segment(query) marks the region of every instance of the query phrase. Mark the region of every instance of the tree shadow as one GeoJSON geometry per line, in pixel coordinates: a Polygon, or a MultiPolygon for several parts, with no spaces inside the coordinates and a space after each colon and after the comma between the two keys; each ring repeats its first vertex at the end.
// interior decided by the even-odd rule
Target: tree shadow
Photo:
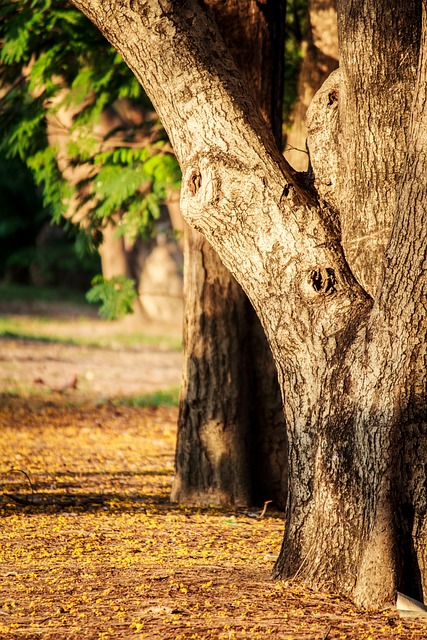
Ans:
{"type": "Polygon", "coordinates": [[[261,508],[253,511],[232,507],[196,507],[172,503],[168,495],[146,491],[140,491],[138,486],[129,484],[128,479],[133,477],[170,476],[170,470],[152,471],[147,471],[106,473],[102,472],[90,472],[82,474],[78,472],[66,472],[57,475],[79,478],[84,481],[77,484],[70,482],[60,482],[55,485],[56,491],[51,489],[51,483],[47,481],[38,482],[34,485],[22,486],[13,491],[3,490],[0,495],[0,517],[7,517],[13,514],[30,515],[56,515],[64,513],[90,514],[101,512],[108,514],[145,513],[166,516],[173,514],[189,517],[203,514],[218,518],[236,516],[255,519],[261,516],[266,519],[283,519],[283,514],[270,507],[263,514],[261,508]],[[101,476],[103,483],[112,485],[122,478],[126,480],[126,491],[115,490],[105,491],[90,490],[84,482],[85,477],[93,479],[101,476]]]}

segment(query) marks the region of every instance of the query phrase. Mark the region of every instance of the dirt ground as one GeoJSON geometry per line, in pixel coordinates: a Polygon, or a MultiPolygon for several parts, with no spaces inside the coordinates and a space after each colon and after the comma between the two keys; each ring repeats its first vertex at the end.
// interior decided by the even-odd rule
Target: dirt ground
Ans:
{"type": "Polygon", "coordinates": [[[179,385],[181,374],[181,353],[164,348],[143,345],[136,349],[121,347],[110,349],[96,349],[88,347],[57,343],[47,344],[30,340],[3,339],[1,343],[0,364],[0,383],[7,391],[17,393],[36,387],[66,393],[70,400],[90,395],[96,400],[101,401],[111,398],[127,397],[179,385]]]}
{"type": "Polygon", "coordinates": [[[170,504],[169,493],[172,480],[177,409],[164,407],[138,408],[117,403],[120,396],[152,389],[162,380],[175,385],[180,375],[179,352],[166,346],[101,348],[1,338],[0,449],[0,636],[1,640],[97,640],[136,638],[167,640],[269,638],[309,640],[427,638],[427,621],[401,620],[393,608],[374,613],[355,608],[351,603],[332,594],[307,590],[298,580],[279,582],[271,580],[271,568],[280,547],[284,517],[270,505],[262,518],[260,510],[198,509],[170,504]],[[77,376],[77,388],[65,385],[70,376],[77,376]],[[46,382],[33,384],[38,377],[46,382]]]}
{"type": "Polygon", "coordinates": [[[15,302],[11,303],[0,302],[0,314],[7,314],[8,324],[13,329],[1,338],[0,363],[0,391],[22,395],[37,393],[63,392],[71,402],[83,398],[101,402],[109,398],[122,398],[179,386],[181,377],[182,356],[179,346],[181,335],[181,324],[170,325],[148,322],[141,325],[130,317],[120,321],[112,322],[100,320],[91,307],[66,304],[32,303],[15,302]]]}

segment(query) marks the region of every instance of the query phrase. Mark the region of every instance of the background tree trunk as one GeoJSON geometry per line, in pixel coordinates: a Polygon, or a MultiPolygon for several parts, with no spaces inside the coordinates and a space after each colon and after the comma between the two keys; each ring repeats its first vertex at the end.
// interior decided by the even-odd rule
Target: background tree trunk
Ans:
{"type": "MultiPolygon", "coordinates": [[[[276,507],[284,508],[286,500],[287,466],[285,425],[277,373],[264,332],[246,295],[209,244],[194,230],[186,228],[184,296],[184,360],[176,455],[176,466],[171,498],[182,503],[247,505],[269,499],[273,500],[276,507]]],[[[253,90],[263,116],[273,130],[277,144],[281,146],[283,82],[284,1],[270,0],[261,4],[253,0],[209,0],[205,3],[210,7],[224,39],[253,90]]]]}
{"type": "Polygon", "coordinates": [[[289,115],[290,129],[286,135],[285,156],[289,163],[298,171],[308,171],[309,161],[306,145],[307,136],[306,119],[307,110],[315,94],[332,71],[338,67],[338,40],[336,6],[335,0],[309,0],[308,5],[306,34],[302,43],[302,56],[297,85],[297,98],[289,115]]]}

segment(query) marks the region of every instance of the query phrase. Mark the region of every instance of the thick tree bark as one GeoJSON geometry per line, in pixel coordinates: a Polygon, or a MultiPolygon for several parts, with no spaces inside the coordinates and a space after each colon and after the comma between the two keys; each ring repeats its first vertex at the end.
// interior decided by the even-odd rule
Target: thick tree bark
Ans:
{"type": "MultiPolygon", "coordinates": [[[[356,6],[351,0],[341,0],[338,6],[342,63],[338,108],[333,118],[344,133],[342,144],[348,144],[349,205],[333,212],[283,159],[247,91],[243,80],[212,21],[196,0],[174,3],[163,0],[135,3],[128,1],[75,0],[118,48],[143,83],[164,123],[183,169],[182,208],[185,219],[205,235],[248,294],[262,322],[275,359],[284,396],[289,449],[290,484],[284,545],[275,569],[280,576],[298,574],[312,584],[338,589],[367,605],[382,604],[397,588],[419,597],[427,594],[426,347],[427,227],[426,146],[427,116],[426,83],[427,23],[424,5],[422,34],[419,39],[420,3],[369,0],[356,6]],[[392,184],[395,213],[381,273],[373,300],[356,280],[344,256],[338,225],[350,225],[354,209],[363,223],[372,214],[377,230],[383,223],[382,205],[393,211],[385,195],[392,184]],[[355,90],[361,83],[371,116],[361,108],[353,134],[359,147],[359,160],[351,136],[352,101],[361,99],[355,90]],[[374,168],[377,198],[366,188],[374,168]],[[368,159],[370,169],[360,165],[368,159]]],[[[344,182],[337,177],[337,202],[343,202],[344,182]]],[[[327,106],[333,107],[337,93],[332,92],[327,106]]],[[[378,262],[378,246],[373,249],[378,262]]]]}
{"type": "Polygon", "coordinates": [[[276,369],[263,331],[248,299],[230,272],[221,263],[216,253],[200,233],[188,227],[185,236],[185,263],[184,280],[186,307],[191,313],[185,314],[183,351],[185,355],[177,441],[175,475],[172,490],[172,500],[203,506],[214,504],[244,506],[272,499],[276,506],[284,508],[286,501],[287,461],[286,432],[276,369]]]}
{"type": "MultiPolygon", "coordinates": [[[[208,242],[194,230],[187,228],[186,233],[184,296],[184,322],[183,377],[178,425],[175,473],[171,498],[182,503],[248,505],[270,499],[279,507],[284,508],[286,501],[287,472],[284,419],[277,374],[264,332],[246,295],[208,242]]],[[[270,0],[261,6],[254,0],[229,0],[223,1],[207,0],[208,5],[237,64],[245,76],[266,122],[272,129],[279,147],[281,142],[283,77],[284,3],[270,0]]]]}
{"type": "Polygon", "coordinates": [[[343,245],[354,274],[370,294],[374,296],[382,268],[382,256],[387,245],[396,208],[396,190],[401,179],[406,157],[406,147],[419,45],[420,15],[421,0],[409,0],[401,7],[390,0],[384,3],[368,3],[354,11],[349,0],[338,0],[340,44],[340,84],[333,100],[337,97],[339,116],[339,137],[337,187],[338,206],[341,216],[343,245]]]}
{"type": "Polygon", "coordinates": [[[250,456],[251,423],[248,419],[248,390],[247,379],[248,363],[243,358],[249,344],[249,329],[244,296],[240,287],[201,234],[189,228],[185,230],[184,275],[185,307],[183,352],[185,362],[184,366],[177,439],[175,476],[172,489],[172,500],[204,506],[225,504],[248,505],[252,499],[250,456]]]}

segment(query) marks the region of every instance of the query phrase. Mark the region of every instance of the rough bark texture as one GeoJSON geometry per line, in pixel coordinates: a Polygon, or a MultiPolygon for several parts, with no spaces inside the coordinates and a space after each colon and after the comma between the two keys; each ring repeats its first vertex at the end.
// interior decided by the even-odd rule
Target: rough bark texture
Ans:
{"type": "MultiPolygon", "coordinates": [[[[178,425],[175,475],[171,495],[173,501],[195,504],[226,504],[247,505],[269,499],[283,509],[286,501],[287,472],[284,419],[276,369],[263,330],[246,295],[208,242],[194,230],[187,228],[184,292],[184,349],[183,378],[178,425]]],[[[207,0],[207,4],[237,64],[244,74],[266,122],[272,128],[279,147],[281,142],[283,71],[284,3],[270,0],[261,6],[255,0],[237,1],[207,0]]]]}
{"type": "Polygon", "coordinates": [[[244,361],[245,347],[249,345],[249,328],[244,297],[236,281],[222,265],[218,268],[219,258],[201,234],[189,228],[185,233],[185,306],[187,310],[184,323],[184,339],[183,350],[185,355],[176,456],[176,467],[171,499],[198,505],[225,504],[247,505],[252,499],[249,443],[251,425],[248,419],[248,401],[247,372],[249,363],[244,361]]]}
{"type": "Polygon", "coordinates": [[[222,264],[209,243],[195,230],[188,228],[185,233],[185,263],[184,280],[186,307],[192,312],[185,315],[183,349],[185,354],[176,455],[176,468],[172,491],[172,500],[204,506],[214,504],[245,506],[271,499],[281,508],[286,503],[287,459],[286,435],[277,372],[263,331],[248,299],[236,281],[222,264]]]}
{"type": "Polygon", "coordinates": [[[339,117],[339,158],[338,185],[339,209],[341,214],[343,243],[347,257],[357,278],[371,295],[375,293],[383,262],[378,257],[383,255],[387,244],[396,208],[396,190],[401,179],[407,153],[406,147],[418,53],[420,24],[420,0],[409,0],[401,7],[390,0],[384,3],[370,2],[355,9],[350,2],[338,0],[339,17],[341,82],[337,92],[339,117]]]}
{"type": "MultiPolygon", "coordinates": [[[[426,165],[427,117],[426,82],[427,25],[424,5],[422,31],[419,27],[421,2],[339,0],[338,8],[342,63],[337,115],[343,144],[348,145],[346,174],[349,200],[343,210],[333,213],[283,160],[213,22],[196,0],[176,4],[162,0],[146,2],[75,0],[120,50],[145,86],[169,134],[183,170],[182,208],[185,219],[206,236],[249,295],[269,339],[284,394],[289,450],[290,482],[285,540],[275,569],[280,576],[298,574],[313,585],[330,586],[370,606],[381,604],[398,589],[420,598],[427,593],[426,361],[427,211],[426,165]],[[356,280],[343,254],[338,221],[348,230],[356,217],[364,229],[372,215],[376,232],[385,221],[383,208],[395,213],[374,300],[356,280]],[[371,177],[376,190],[369,188],[371,177]]],[[[338,176],[337,201],[341,202],[345,182],[338,176]]],[[[353,269],[363,278],[355,256],[353,269]]],[[[343,159],[345,148],[340,148],[338,157],[343,159]]],[[[373,249],[378,263],[377,242],[373,249]]]]}
{"type": "Polygon", "coordinates": [[[260,2],[256,0],[204,0],[204,4],[210,8],[223,38],[238,68],[242,71],[249,89],[266,123],[271,129],[279,148],[281,148],[282,132],[283,88],[283,55],[285,24],[285,0],[264,0],[260,2]]]}

